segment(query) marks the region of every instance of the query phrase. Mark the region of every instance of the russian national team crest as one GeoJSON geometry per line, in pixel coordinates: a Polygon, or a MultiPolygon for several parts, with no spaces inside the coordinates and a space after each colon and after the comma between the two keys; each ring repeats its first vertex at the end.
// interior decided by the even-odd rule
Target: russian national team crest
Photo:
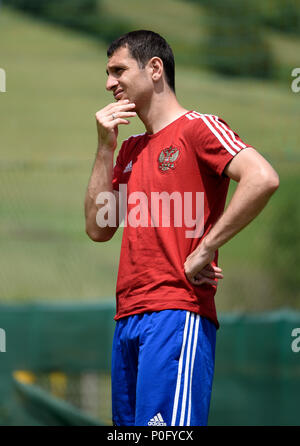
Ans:
{"type": "Polygon", "coordinates": [[[161,151],[159,156],[158,159],[159,170],[163,173],[169,170],[170,169],[175,169],[180,153],[180,149],[176,148],[171,145],[169,148],[166,148],[161,151]]]}

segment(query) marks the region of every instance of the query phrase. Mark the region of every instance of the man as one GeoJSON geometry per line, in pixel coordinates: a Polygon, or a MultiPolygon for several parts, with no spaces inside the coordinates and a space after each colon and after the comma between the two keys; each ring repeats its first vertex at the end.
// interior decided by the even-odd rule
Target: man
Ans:
{"type": "Polygon", "coordinates": [[[279,184],[278,176],[268,162],[253,148],[242,141],[221,118],[184,109],[176,99],[174,81],[174,60],[171,48],[161,36],[150,31],[139,30],[121,36],[108,48],[107,81],[106,88],[113,93],[115,101],[97,112],[98,148],[85,199],[86,231],[91,239],[98,242],[107,241],[113,236],[124,213],[124,228],[117,284],[117,308],[112,360],[112,393],[113,421],[115,425],[207,425],[213,375],[216,334],[218,326],[214,298],[218,280],[223,278],[222,270],[217,265],[219,249],[260,213],[279,184]],[[129,125],[129,119],[136,116],[143,122],[146,132],[129,138],[123,142],[114,167],[114,152],[117,146],[118,125],[129,125]],[[236,190],[225,212],[224,207],[230,178],[238,182],[236,190]]]}

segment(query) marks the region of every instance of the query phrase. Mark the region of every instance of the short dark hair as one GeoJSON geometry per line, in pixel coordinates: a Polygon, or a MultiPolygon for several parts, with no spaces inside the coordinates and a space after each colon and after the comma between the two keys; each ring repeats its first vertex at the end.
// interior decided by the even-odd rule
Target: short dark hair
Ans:
{"type": "Polygon", "coordinates": [[[116,50],[122,47],[128,47],[129,53],[138,63],[141,68],[144,68],[147,62],[153,57],[159,57],[163,62],[166,79],[170,88],[175,92],[175,62],[173,52],[171,48],[164,38],[155,32],[146,30],[137,30],[126,33],[112,42],[107,51],[108,58],[110,58],[116,50]]]}

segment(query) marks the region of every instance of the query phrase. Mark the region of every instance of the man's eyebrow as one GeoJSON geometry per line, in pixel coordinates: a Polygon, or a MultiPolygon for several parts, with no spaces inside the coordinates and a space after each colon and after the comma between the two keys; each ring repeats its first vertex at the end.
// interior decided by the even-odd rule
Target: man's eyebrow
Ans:
{"type": "Polygon", "coordinates": [[[108,76],[109,72],[108,70],[110,69],[112,72],[118,69],[126,69],[126,66],[122,64],[114,64],[116,65],[112,65],[108,67],[107,66],[106,73],[108,76]]]}

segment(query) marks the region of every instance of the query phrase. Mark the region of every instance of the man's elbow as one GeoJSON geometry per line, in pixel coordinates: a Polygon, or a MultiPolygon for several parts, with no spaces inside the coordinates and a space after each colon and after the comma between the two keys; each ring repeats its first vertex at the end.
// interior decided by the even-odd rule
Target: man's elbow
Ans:
{"type": "Polygon", "coordinates": [[[270,174],[267,181],[267,186],[270,193],[272,194],[278,189],[280,184],[279,176],[275,171],[270,174]]]}
{"type": "Polygon", "coordinates": [[[267,170],[269,171],[262,172],[261,177],[262,184],[265,191],[267,193],[271,196],[278,188],[280,184],[280,182],[279,177],[276,171],[272,169],[271,171],[267,170]]]}
{"type": "Polygon", "coordinates": [[[91,240],[95,242],[104,242],[108,241],[112,238],[113,234],[111,233],[100,231],[91,230],[88,228],[86,228],[86,233],[91,240]]]}

